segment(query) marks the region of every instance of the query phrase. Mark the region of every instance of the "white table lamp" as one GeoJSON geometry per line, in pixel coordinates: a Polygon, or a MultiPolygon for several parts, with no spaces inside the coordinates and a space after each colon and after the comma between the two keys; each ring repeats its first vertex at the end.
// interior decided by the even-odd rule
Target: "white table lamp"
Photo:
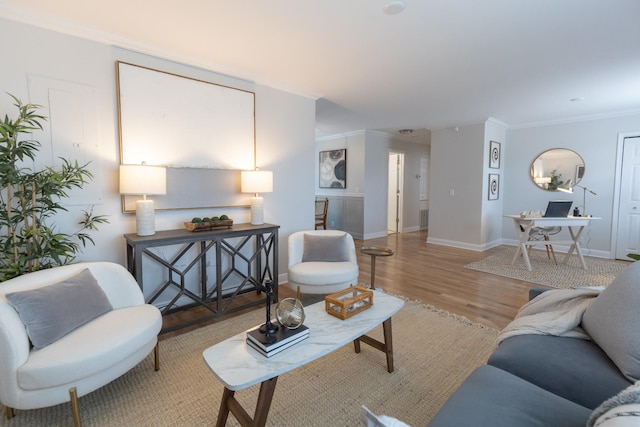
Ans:
{"type": "Polygon", "coordinates": [[[270,171],[265,171],[255,170],[253,171],[241,171],[241,192],[246,193],[255,193],[254,197],[251,198],[251,225],[260,225],[264,224],[263,199],[258,193],[273,192],[273,173],[270,171]]]}
{"type": "Polygon", "coordinates": [[[136,201],[136,233],[140,236],[149,236],[155,234],[155,209],[153,200],[147,199],[147,195],[161,195],[166,194],[166,168],[158,166],[148,166],[144,164],[140,165],[120,165],[120,193],[124,195],[143,195],[142,199],[136,201]]]}

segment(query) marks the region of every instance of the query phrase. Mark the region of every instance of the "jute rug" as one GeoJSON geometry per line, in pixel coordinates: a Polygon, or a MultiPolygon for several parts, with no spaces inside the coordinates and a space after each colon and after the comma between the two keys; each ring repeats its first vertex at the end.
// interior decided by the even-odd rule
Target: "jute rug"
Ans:
{"type": "MultiPolygon", "coordinates": [[[[424,426],[451,394],[474,368],[485,363],[495,346],[496,330],[414,302],[408,302],[393,318],[393,332],[395,372],[387,373],[384,353],[363,344],[361,354],[355,354],[352,345],[348,345],[316,361],[281,376],[278,381],[267,423],[271,426],[360,426],[359,415],[361,405],[365,405],[375,413],[393,416],[413,426],[424,426]]],[[[256,311],[185,334],[161,341],[161,370],[154,372],[151,356],[120,379],[80,399],[82,417],[85,426],[210,426],[215,424],[223,388],[210,372],[201,355],[205,348],[263,321],[264,310],[256,311]]],[[[0,426],[70,426],[72,422],[69,404],[28,411],[17,411],[16,417],[9,421],[0,416],[0,426]]],[[[253,414],[259,386],[255,386],[235,394],[249,412],[253,414]]],[[[238,426],[237,420],[230,415],[227,425],[238,426]]],[[[381,327],[371,334],[381,340],[381,327]]]]}
{"type": "Polygon", "coordinates": [[[545,250],[534,250],[529,254],[532,271],[528,271],[523,259],[517,259],[512,267],[511,262],[517,248],[509,248],[482,260],[471,263],[464,267],[470,269],[516,279],[556,288],[569,288],[577,286],[607,286],[614,278],[617,273],[627,266],[630,262],[604,259],[600,258],[586,257],[587,270],[583,269],[581,264],[575,254],[571,257],[566,265],[562,264],[565,253],[556,253],[557,266],[548,258],[545,250]]]}

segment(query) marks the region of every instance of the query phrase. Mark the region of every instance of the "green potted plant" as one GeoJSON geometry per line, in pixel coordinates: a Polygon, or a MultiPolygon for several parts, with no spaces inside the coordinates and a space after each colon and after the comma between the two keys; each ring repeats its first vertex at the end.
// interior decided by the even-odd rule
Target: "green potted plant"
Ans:
{"type": "Polygon", "coordinates": [[[80,228],[71,234],[63,233],[56,229],[53,219],[58,212],[67,210],[61,203],[68,195],[68,191],[74,188],[80,188],[93,178],[87,164],[81,165],[63,158],[61,168],[46,167],[40,171],[26,165],[36,158],[40,146],[39,142],[29,139],[23,139],[25,135],[42,128],[42,121],[46,120],[45,116],[38,114],[39,104],[24,104],[16,97],[10,94],[18,111],[16,118],[10,118],[6,115],[0,125],[0,282],[26,273],[72,262],[80,250],[89,242],[95,244],[88,231],[97,229],[97,224],[109,222],[106,217],[85,211],[79,223],[80,228]]]}
{"type": "Polygon", "coordinates": [[[552,190],[555,190],[564,183],[560,178],[562,174],[557,173],[557,169],[555,169],[550,173],[551,177],[551,180],[549,184],[548,183],[548,188],[552,190]]]}

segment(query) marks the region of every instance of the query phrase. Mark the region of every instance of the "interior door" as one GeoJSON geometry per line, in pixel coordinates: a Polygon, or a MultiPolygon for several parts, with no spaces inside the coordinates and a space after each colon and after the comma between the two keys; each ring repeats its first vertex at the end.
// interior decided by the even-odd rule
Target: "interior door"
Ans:
{"type": "Polygon", "coordinates": [[[388,200],[387,227],[389,233],[397,233],[402,231],[403,227],[402,219],[403,217],[403,187],[404,165],[404,154],[396,152],[389,152],[389,169],[388,192],[388,200]]]}
{"type": "Polygon", "coordinates": [[[388,200],[387,225],[388,233],[398,233],[398,157],[398,153],[389,153],[389,165],[388,172],[389,170],[388,185],[388,200]]]}
{"type": "Polygon", "coordinates": [[[617,243],[615,257],[618,259],[628,259],[625,254],[632,253],[640,253],[640,136],[625,138],[623,143],[622,166],[622,173],[620,185],[617,243]]]}

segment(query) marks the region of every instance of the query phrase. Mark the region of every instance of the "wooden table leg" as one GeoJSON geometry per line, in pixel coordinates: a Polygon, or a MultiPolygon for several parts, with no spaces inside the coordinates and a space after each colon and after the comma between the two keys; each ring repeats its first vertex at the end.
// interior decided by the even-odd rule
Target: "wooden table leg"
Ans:
{"type": "Polygon", "coordinates": [[[385,353],[387,361],[387,369],[390,374],[394,371],[393,354],[392,327],[391,318],[389,318],[382,323],[383,331],[384,343],[377,340],[366,335],[364,335],[354,341],[355,352],[360,353],[360,342],[363,342],[385,353]]]}
{"type": "Polygon", "coordinates": [[[227,421],[229,412],[231,412],[243,427],[261,427],[265,426],[277,382],[278,377],[274,377],[261,383],[259,394],[253,419],[249,415],[246,411],[234,397],[235,392],[225,388],[223,394],[217,421],[216,427],[224,427],[227,421]]]}
{"type": "Polygon", "coordinates": [[[390,318],[383,322],[383,332],[385,343],[385,351],[387,360],[388,372],[390,373],[394,371],[393,352],[392,329],[391,318],[390,318]]]}
{"type": "Polygon", "coordinates": [[[223,396],[222,397],[217,420],[216,427],[225,427],[226,423],[228,417],[229,411],[228,401],[233,398],[235,392],[225,388],[223,392],[223,396]]]}

